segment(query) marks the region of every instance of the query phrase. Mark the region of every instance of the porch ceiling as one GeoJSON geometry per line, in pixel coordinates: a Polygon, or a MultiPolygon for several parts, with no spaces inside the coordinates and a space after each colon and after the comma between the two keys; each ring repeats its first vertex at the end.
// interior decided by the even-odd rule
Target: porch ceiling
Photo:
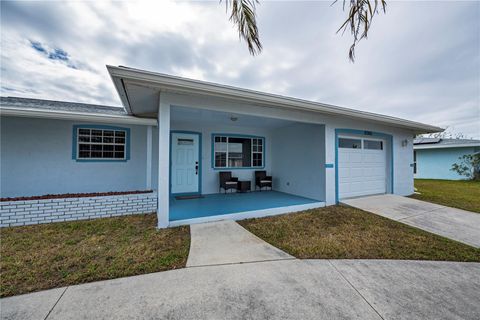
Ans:
{"type": "Polygon", "coordinates": [[[192,122],[206,124],[226,125],[230,126],[249,127],[276,128],[286,126],[295,122],[292,121],[247,115],[241,115],[233,113],[224,112],[202,109],[175,106],[171,108],[171,122],[184,122],[188,123],[192,122]]]}

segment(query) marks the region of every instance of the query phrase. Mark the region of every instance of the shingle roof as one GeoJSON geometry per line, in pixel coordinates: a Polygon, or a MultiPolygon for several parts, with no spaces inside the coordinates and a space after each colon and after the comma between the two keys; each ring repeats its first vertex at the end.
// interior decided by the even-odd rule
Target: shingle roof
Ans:
{"type": "Polygon", "coordinates": [[[468,147],[470,146],[475,147],[480,146],[480,140],[467,139],[433,138],[418,138],[414,140],[414,148],[444,148],[461,146],[462,147],[468,147]]]}
{"type": "Polygon", "coordinates": [[[119,107],[99,105],[59,101],[24,98],[16,97],[0,97],[0,106],[19,109],[20,110],[30,109],[39,110],[49,110],[60,111],[75,112],[91,114],[118,115],[128,115],[123,107],[119,107]]]}

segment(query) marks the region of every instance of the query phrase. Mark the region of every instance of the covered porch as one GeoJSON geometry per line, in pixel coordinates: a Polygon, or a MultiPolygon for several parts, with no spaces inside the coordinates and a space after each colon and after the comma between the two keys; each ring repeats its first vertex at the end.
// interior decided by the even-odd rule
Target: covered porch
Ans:
{"type": "Polygon", "coordinates": [[[147,140],[147,145],[151,145],[151,163],[147,163],[147,180],[158,193],[158,228],[164,228],[170,226],[223,219],[241,219],[299,211],[331,204],[334,200],[333,189],[326,186],[334,181],[332,131],[325,128],[329,118],[301,108],[292,111],[290,104],[275,96],[269,97],[269,101],[255,98],[252,92],[238,90],[230,87],[150,73],[142,73],[138,70],[108,66],[109,70],[128,112],[139,117],[157,118],[158,124],[147,140]],[[220,172],[227,172],[241,183],[243,194],[224,194],[224,189],[220,184],[220,172]],[[270,191],[258,191],[256,176],[260,172],[271,177],[272,187],[270,191]],[[194,196],[188,199],[178,200],[178,196],[194,196]]]}
{"type": "Polygon", "coordinates": [[[283,119],[210,109],[193,106],[170,105],[170,159],[169,226],[227,219],[243,219],[305,210],[325,206],[325,125],[307,123],[283,119]],[[234,180],[243,183],[243,192],[238,192],[239,184],[228,190],[220,183],[220,173],[228,172],[234,180]],[[257,176],[260,171],[271,177],[271,188],[267,187],[260,191],[257,176]]]}

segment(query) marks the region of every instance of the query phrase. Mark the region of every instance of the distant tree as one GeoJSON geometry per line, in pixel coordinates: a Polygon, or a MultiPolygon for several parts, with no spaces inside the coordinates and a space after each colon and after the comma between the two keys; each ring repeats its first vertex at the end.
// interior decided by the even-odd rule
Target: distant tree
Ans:
{"type": "MultiPolygon", "coordinates": [[[[348,14],[346,19],[337,31],[344,33],[348,29],[353,37],[353,42],[349,50],[349,58],[353,63],[355,59],[355,48],[359,41],[367,37],[372,23],[373,17],[381,12],[386,12],[386,0],[343,0],[343,11],[348,7],[348,14]]],[[[256,5],[260,2],[257,0],[225,0],[226,9],[231,11],[229,19],[237,26],[239,35],[243,39],[247,42],[248,48],[251,54],[255,55],[261,52],[262,46],[259,35],[256,18],[256,5]]],[[[334,0],[332,5],[336,4],[340,0],[334,0]]]]}
{"type": "Polygon", "coordinates": [[[480,152],[476,152],[478,153],[472,154],[464,155],[458,159],[461,160],[457,163],[453,164],[451,170],[457,172],[459,175],[464,176],[468,179],[475,180],[480,180],[480,152]]]}

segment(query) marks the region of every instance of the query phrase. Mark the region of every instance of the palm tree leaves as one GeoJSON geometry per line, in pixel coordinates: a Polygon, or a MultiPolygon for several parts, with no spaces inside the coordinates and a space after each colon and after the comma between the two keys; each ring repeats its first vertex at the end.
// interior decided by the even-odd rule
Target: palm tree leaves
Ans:
{"type": "MultiPolygon", "coordinates": [[[[355,59],[355,48],[359,41],[367,37],[374,16],[381,11],[386,12],[386,0],[343,0],[343,10],[348,5],[349,7],[347,19],[345,21],[337,31],[343,33],[348,29],[353,37],[353,42],[349,50],[349,58],[353,63],[355,59]]],[[[262,51],[262,45],[260,41],[256,18],[255,6],[259,3],[258,0],[225,0],[226,10],[231,9],[230,19],[237,27],[240,38],[244,39],[247,43],[249,51],[252,55],[256,55],[262,51]]],[[[332,4],[333,5],[339,1],[335,0],[332,4]]]]}
{"type": "MultiPolygon", "coordinates": [[[[349,57],[352,62],[355,60],[355,48],[358,42],[363,38],[367,38],[369,29],[370,29],[373,17],[381,11],[386,12],[386,0],[343,0],[343,10],[348,2],[350,7],[347,18],[345,21],[337,31],[337,33],[341,31],[344,33],[348,28],[353,37],[353,42],[349,50],[349,57]],[[371,6],[373,1],[373,7],[371,6]]],[[[334,4],[339,0],[336,0],[332,3],[334,4]]]]}
{"type": "Polygon", "coordinates": [[[262,45],[259,38],[259,32],[257,27],[255,7],[259,0],[225,0],[227,12],[229,8],[231,8],[230,21],[232,21],[237,27],[240,38],[243,38],[247,43],[249,51],[253,55],[260,53],[262,49],[262,45]]]}

